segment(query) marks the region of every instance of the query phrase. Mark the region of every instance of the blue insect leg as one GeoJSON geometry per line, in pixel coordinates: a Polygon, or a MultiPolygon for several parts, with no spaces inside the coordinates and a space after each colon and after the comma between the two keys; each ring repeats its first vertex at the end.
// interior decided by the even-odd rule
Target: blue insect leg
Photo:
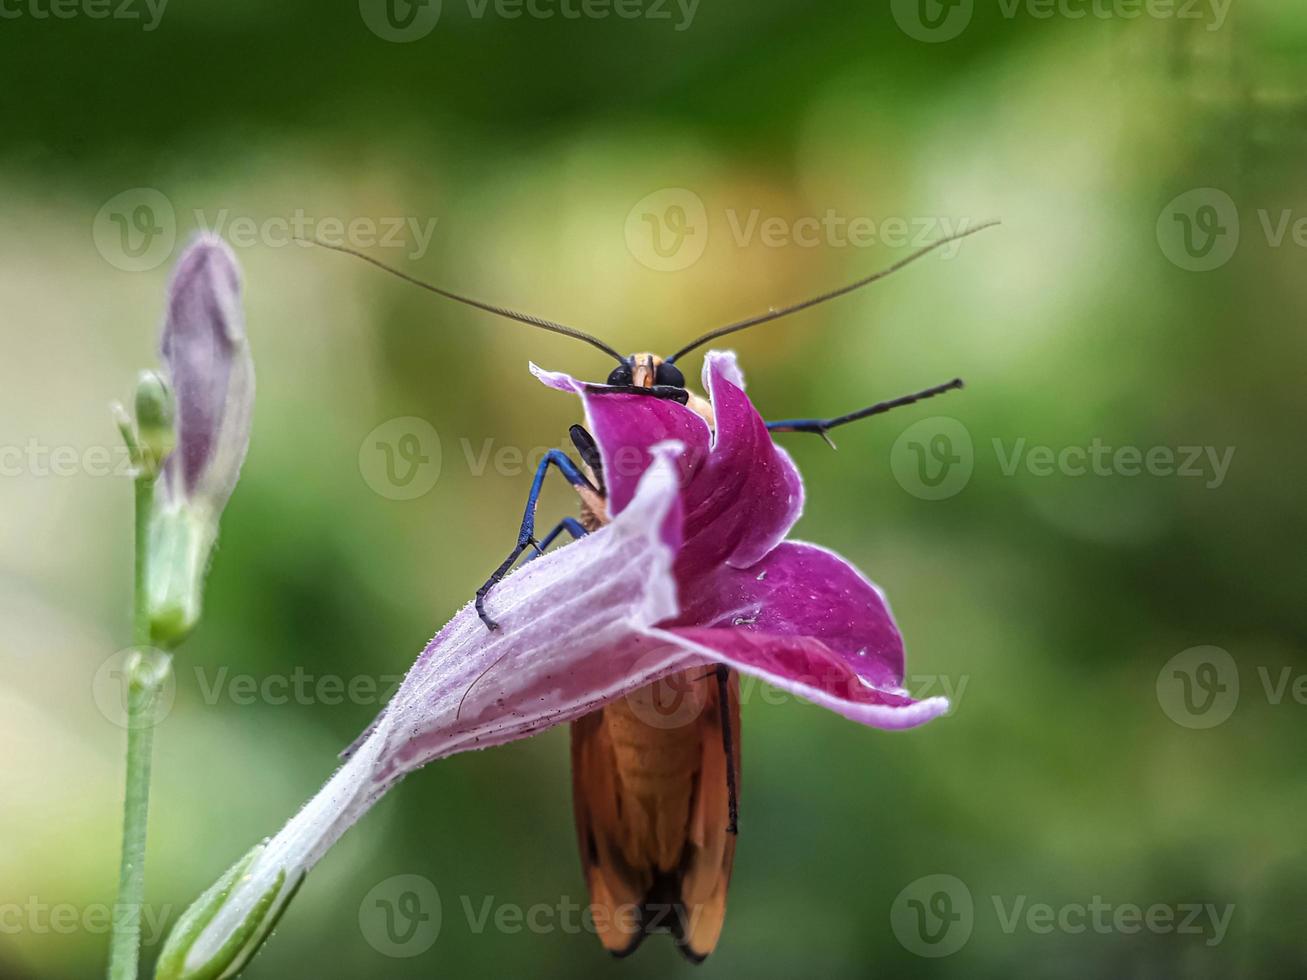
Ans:
{"type": "Polygon", "coordinates": [[[535,516],[539,497],[550,466],[555,466],[573,487],[595,488],[568,456],[559,450],[551,450],[542,460],[537,468],[528,497],[516,545],[510,554],[476,593],[475,606],[478,615],[490,630],[498,629],[498,624],[485,612],[485,600],[490,591],[510,570],[527,548],[535,548],[538,552],[542,548],[534,537],[535,516]]]}
{"type": "Polygon", "coordinates": [[[550,544],[564,532],[569,533],[574,540],[579,539],[587,535],[586,529],[574,518],[566,517],[561,520],[557,526],[536,545],[536,550],[525,559],[524,564],[543,554],[548,548],[550,544]]]}

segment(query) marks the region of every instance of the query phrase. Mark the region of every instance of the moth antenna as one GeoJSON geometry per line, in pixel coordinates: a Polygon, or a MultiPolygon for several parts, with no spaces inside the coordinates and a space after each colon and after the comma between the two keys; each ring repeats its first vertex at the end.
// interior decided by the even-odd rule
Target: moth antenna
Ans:
{"type": "Polygon", "coordinates": [[[358,258],[400,279],[443,297],[492,314],[585,342],[620,362],[624,362],[623,356],[614,349],[596,337],[578,329],[541,317],[519,312],[452,292],[418,278],[358,250],[342,245],[332,244],[309,238],[297,239],[323,248],[358,258]]]}
{"type": "Polygon", "coordinates": [[[889,276],[939,248],[1001,223],[1000,219],[993,219],[937,240],[883,269],[850,284],[795,304],[761,314],[709,331],[665,359],[669,364],[704,344],[724,336],[801,311],[847,294],[889,276]]]}

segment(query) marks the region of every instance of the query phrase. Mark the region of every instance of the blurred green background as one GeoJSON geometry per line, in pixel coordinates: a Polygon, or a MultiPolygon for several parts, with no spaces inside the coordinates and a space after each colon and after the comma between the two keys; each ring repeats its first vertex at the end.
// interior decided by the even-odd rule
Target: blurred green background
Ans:
{"type": "MultiPolygon", "coordinates": [[[[756,689],[744,707],[743,824],[725,935],[697,976],[1300,976],[1307,969],[1302,780],[1304,636],[1304,237],[1294,224],[1307,217],[1307,13],[1277,0],[1143,9],[1124,3],[794,4],[771,0],[628,6],[634,17],[562,17],[467,1],[387,12],[375,4],[177,2],[134,20],[23,0],[0,19],[0,738],[0,977],[101,975],[116,877],[124,734],[104,707],[104,662],[130,641],[131,482],[92,463],[117,442],[107,407],[152,363],[169,263],[198,226],[222,226],[242,261],[259,388],[251,453],[224,522],[201,630],[178,652],[175,703],[158,730],[147,878],[147,964],[166,922],[315,791],[380,701],[323,696],[316,683],[397,676],[509,548],[530,476],[511,454],[560,445],[578,406],[532,381],[526,362],[601,378],[609,366],[589,348],[441,302],[343,256],[286,244],[283,219],[409,219],[431,236],[349,243],[442,284],[593,330],[621,349],[667,351],[703,329],[833,287],[900,257],[917,241],[995,216],[1005,223],[870,290],[734,338],[755,401],[771,417],[836,413],[963,375],[967,390],[839,432],[837,453],[808,436],[781,436],[805,473],[809,498],[797,535],[842,551],[886,588],[907,639],[910,689],[955,695],[954,713],[912,733],[881,733],[756,689]],[[378,470],[375,429],[395,418],[425,419],[440,440],[413,500],[378,470]],[[1083,473],[1065,448],[1155,450],[1149,473],[1126,455],[1083,473]],[[278,704],[239,685],[298,678],[310,695],[278,704]],[[939,888],[942,874],[957,915],[911,938],[939,888]],[[1223,932],[1203,912],[1181,933],[1190,903],[1233,909],[1223,932]],[[1155,911],[1153,928],[1111,924],[1126,906],[1155,911]],[[1107,929],[1073,928],[1095,900],[1108,904],[1107,929]]],[[[565,910],[586,900],[572,830],[566,731],[433,764],[384,800],[316,869],[248,976],[687,976],[696,972],[660,940],[615,963],[565,910]],[[428,877],[443,900],[440,938],[418,956],[386,956],[359,921],[365,895],[398,873],[428,877]],[[536,907],[535,927],[477,926],[482,911],[536,907]]],[[[571,513],[570,494],[553,486],[541,514],[571,513]]]]}

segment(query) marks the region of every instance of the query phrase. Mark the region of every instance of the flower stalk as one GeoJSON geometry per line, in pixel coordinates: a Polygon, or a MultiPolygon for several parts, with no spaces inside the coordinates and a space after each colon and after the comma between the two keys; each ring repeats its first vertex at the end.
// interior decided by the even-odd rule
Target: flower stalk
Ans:
{"type": "MultiPolygon", "coordinates": [[[[144,894],[144,861],[147,832],[155,707],[170,669],[170,656],[149,648],[150,621],[146,592],[149,558],[149,533],[158,461],[152,462],[145,445],[129,427],[123,429],[136,471],[134,482],[135,512],[134,545],[134,637],[136,646],[125,667],[127,726],[126,783],[121,856],[117,897],[113,916],[109,974],[110,980],[135,980],[138,974],[141,910],[144,894]]],[[[145,398],[138,390],[138,419],[145,398]]]]}

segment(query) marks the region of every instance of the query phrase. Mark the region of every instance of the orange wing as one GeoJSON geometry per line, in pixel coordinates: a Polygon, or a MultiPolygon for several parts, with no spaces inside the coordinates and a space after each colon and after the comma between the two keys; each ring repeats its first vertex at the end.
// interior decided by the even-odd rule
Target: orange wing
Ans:
{"type": "MultiPolygon", "coordinates": [[[[619,957],[633,952],[650,932],[670,932],[686,957],[699,963],[714,949],[722,929],[736,836],[729,832],[729,798],[716,677],[699,669],[679,676],[701,707],[691,719],[677,724],[662,723],[641,708],[657,698],[641,700],[639,693],[580,719],[572,725],[573,792],[578,841],[598,935],[605,948],[619,957]]],[[[740,760],[738,680],[733,675],[728,686],[728,710],[732,727],[737,789],[740,760]]]]}
{"type": "Polygon", "coordinates": [[[620,844],[617,775],[610,739],[601,709],[571,724],[574,812],[581,858],[591,898],[591,906],[598,937],[606,949],[620,957],[636,950],[644,934],[636,914],[618,916],[618,910],[636,910],[649,890],[649,873],[632,867],[623,858],[620,844]]]}
{"type": "MultiPolygon", "coordinates": [[[[727,773],[715,678],[713,678],[714,696],[701,724],[702,763],[695,809],[692,817],[691,842],[680,883],[680,899],[687,916],[679,945],[686,957],[699,963],[714,950],[722,931],[737,835],[727,830],[730,818],[727,773]]],[[[732,674],[727,689],[727,710],[733,736],[733,761],[738,806],[740,778],[740,714],[738,677],[732,674]]]]}

